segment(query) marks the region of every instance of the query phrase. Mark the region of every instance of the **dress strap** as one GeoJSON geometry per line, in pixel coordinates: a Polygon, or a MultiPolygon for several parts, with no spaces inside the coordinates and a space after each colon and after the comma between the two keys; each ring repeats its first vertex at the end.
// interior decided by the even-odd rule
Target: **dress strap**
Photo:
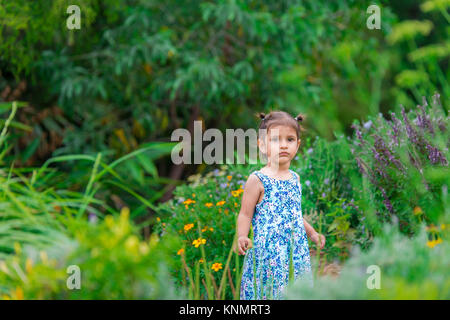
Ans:
{"type": "Polygon", "coordinates": [[[266,175],[263,174],[258,170],[255,171],[251,173],[253,173],[260,179],[263,184],[264,188],[268,182],[267,179],[266,175]]]}
{"type": "Polygon", "coordinates": [[[291,171],[292,174],[295,178],[295,183],[298,187],[301,194],[302,190],[300,179],[298,173],[297,173],[294,171],[290,169],[288,170],[291,171]]]}

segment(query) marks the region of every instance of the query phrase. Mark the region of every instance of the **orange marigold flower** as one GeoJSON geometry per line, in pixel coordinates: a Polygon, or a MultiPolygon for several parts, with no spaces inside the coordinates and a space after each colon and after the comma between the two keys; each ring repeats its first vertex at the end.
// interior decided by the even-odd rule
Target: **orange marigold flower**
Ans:
{"type": "Polygon", "coordinates": [[[418,206],[416,206],[413,210],[414,215],[418,215],[422,213],[423,212],[422,209],[418,206]]]}
{"type": "Polygon", "coordinates": [[[218,202],[217,201],[216,206],[223,206],[221,205],[225,204],[226,201],[223,200],[218,202]]]}
{"type": "Polygon", "coordinates": [[[205,244],[206,243],[206,239],[205,239],[200,238],[195,240],[191,243],[197,248],[202,244],[205,244]]]}
{"type": "Polygon", "coordinates": [[[229,175],[227,177],[228,181],[231,181],[232,177],[233,176],[229,175]]]}
{"type": "Polygon", "coordinates": [[[238,190],[231,191],[231,192],[234,198],[235,197],[239,197],[241,193],[243,193],[244,190],[242,189],[236,189],[238,190]]]}
{"type": "Polygon", "coordinates": [[[184,250],[182,247],[179,251],[178,249],[177,255],[179,255],[184,254],[184,250]]]}
{"type": "Polygon", "coordinates": [[[187,224],[184,226],[184,230],[187,231],[188,231],[195,226],[194,225],[192,222],[191,224],[187,224]]]}
{"type": "Polygon", "coordinates": [[[213,203],[209,202],[210,203],[206,203],[205,206],[209,208],[213,206],[213,203]]]}
{"type": "Polygon", "coordinates": [[[188,205],[192,203],[195,203],[196,201],[189,198],[190,199],[185,200],[183,203],[183,204],[188,205]]]}
{"type": "Polygon", "coordinates": [[[214,263],[211,268],[212,269],[217,272],[218,270],[222,269],[222,263],[214,263]]]}

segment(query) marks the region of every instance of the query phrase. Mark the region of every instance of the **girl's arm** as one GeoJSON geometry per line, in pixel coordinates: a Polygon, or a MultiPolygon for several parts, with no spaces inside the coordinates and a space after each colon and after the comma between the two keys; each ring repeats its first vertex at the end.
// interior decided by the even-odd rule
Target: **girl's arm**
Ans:
{"type": "Polygon", "coordinates": [[[317,233],[313,227],[303,218],[303,221],[306,233],[307,233],[307,236],[311,238],[313,235],[317,234],[317,233]]]}
{"type": "Polygon", "coordinates": [[[242,200],[241,207],[237,220],[237,234],[238,238],[242,236],[248,237],[248,235],[255,208],[261,192],[260,187],[260,182],[258,176],[251,174],[245,184],[242,200]]]}
{"type": "Polygon", "coordinates": [[[307,223],[305,219],[303,218],[304,225],[307,236],[308,237],[319,246],[320,246],[320,249],[323,249],[326,241],[325,236],[316,232],[312,226],[308,223],[307,223]]]}
{"type": "Polygon", "coordinates": [[[237,249],[239,255],[244,255],[247,249],[251,248],[252,246],[251,240],[247,237],[250,229],[251,223],[256,205],[260,195],[262,185],[257,176],[252,174],[249,177],[245,184],[242,201],[240,212],[237,219],[237,249]]]}

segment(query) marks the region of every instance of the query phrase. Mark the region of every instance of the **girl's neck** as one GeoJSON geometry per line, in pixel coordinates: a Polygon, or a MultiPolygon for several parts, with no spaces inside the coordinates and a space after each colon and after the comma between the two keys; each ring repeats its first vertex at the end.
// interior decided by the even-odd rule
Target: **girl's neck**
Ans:
{"type": "Polygon", "coordinates": [[[289,175],[289,172],[290,162],[286,162],[288,163],[280,164],[276,164],[276,165],[268,163],[265,167],[261,168],[263,169],[267,172],[271,173],[275,176],[281,177],[289,175]]]}

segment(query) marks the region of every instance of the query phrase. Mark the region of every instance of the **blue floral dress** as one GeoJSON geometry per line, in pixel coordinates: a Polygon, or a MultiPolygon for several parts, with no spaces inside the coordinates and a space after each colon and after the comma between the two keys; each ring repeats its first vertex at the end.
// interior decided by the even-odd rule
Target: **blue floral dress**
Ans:
{"type": "Polygon", "coordinates": [[[306,279],[306,283],[313,286],[308,242],[303,222],[301,207],[301,185],[298,180],[297,174],[290,170],[292,178],[285,180],[272,178],[259,171],[252,172],[262,181],[264,188],[264,195],[262,201],[256,205],[252,220],[253,232],[253,247],[247,250],[244,260],[240,291],[240,300],[247,300],[284,299],[283,290],[289,282],[290,270],[295,280],[299,278],[306,279]]]}

